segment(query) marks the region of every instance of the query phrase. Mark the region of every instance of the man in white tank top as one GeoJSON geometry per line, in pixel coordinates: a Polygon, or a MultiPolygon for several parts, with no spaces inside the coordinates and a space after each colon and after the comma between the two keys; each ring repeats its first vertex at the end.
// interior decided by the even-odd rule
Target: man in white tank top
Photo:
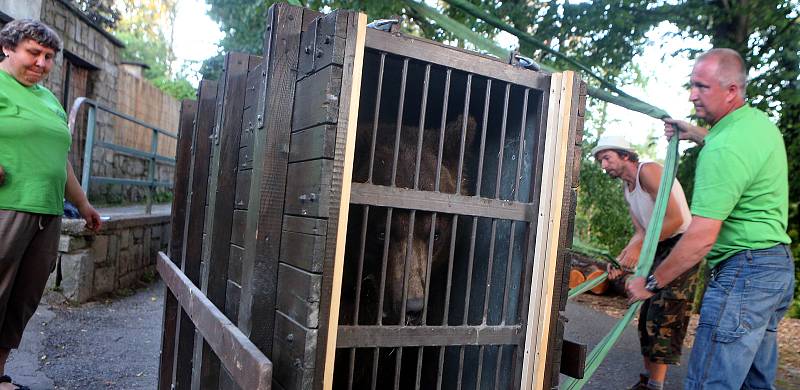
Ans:
{"type": "MultiPolygon", "coordinates": [[[[640,378],[630,389],[663,389],[668,365],[680,363],[681,350],[692,311],[697,266],[695,267],[644,302],[641,308],[639,322],[639,334],[645,369],[640,378]]],[[[623,137],[617,136],[601,137],[592,153],[596,160],[609,176],[621,179],[635,233],[617,258],[623,270],[609,268],[609,278],[615,279],[631,271],[637,265],[646,229],[650,221],[663,169],[660,164],[653,162],[640,162],[637,153],[623,137]]],[[[683,190],[676,179],[672,188],[652,269],[656,268],[667,255],[691,222],[691,214],[683,190]]]]}

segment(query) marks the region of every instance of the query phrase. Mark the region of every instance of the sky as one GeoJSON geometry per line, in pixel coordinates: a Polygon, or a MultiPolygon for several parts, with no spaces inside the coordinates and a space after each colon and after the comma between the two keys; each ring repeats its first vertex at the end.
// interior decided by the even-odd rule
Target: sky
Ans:
{"type": "MultiPolygon", "coordinates": [[[[645,77],[649,80],[644,88],[632,85],[621,87],[624,91],[666,111],[674,118],[686,120],[691,111],[691,105],[688,100],[688,92],[684,86],[691,71],[692,62],[685,56],[670,56],[677,49],[689,47],[704,49],[711,48],[707,42],[691,41],[673,38],[663,39],[665,33],[674,31],[674,27],[664,23],[652,31],[648,36],[653,43],[647,47],[642,55],[635,58],[634,63],[642,69],[645,77]]],[[[216,44],[223,36],[217,24],[205,13],[209,7],[204,0],[180,0],[175,25],[175,53],[179,63],[187,64],[191,70],[198,70],[202,60],[216,54],[218,49],[216,44]]],[[[641,114],[611,105],[608,111],[608,121],[603,134],[625,136],[631,143],[640,144],[648,143],[648,137],[654,134],[657,138],[656,155],[643,157],[653,159],[663,159],[666,151],[666,142],[662,136],[663,126],[662,122],[641,114]]],[[[513,44],[516,39],[507,34],[499,36],[498,40],[503,46],[513,44]]],[[[196,85],[200,80],[195,78],[191,81],[196,85]]]]}

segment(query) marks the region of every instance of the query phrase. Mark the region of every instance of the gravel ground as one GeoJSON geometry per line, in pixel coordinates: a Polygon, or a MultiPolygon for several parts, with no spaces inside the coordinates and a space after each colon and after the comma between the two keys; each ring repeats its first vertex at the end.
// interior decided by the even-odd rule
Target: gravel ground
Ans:
{"type": "Polygon", "coordinates": [[[17,382],[30,386],[33,390],[56,389],[152,389],[156,388],[160,345],[164,283],[158,282],[137,291],[130,296],[89,303],[76,307],[55,303],[61,301],[56,293],[48,293],[28,327],[20,351],[12,354],[7,371],[17,382]]]}

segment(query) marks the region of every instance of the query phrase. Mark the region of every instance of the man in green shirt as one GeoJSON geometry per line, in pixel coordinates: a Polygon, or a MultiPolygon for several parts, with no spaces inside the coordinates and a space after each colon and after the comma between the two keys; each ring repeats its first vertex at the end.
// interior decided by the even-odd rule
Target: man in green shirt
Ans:
{"type": "Polygon", "coordinates": [[[98,230],[101,224],[99,215],[87,200],[67,159],[71,138],[63,108],[53,94],[39,83],[51,70],[61,42],[57,34],[41,22],[29,20],[15,20],[5,25],[0,32],[0,44],[3,56],[0,60],[0,390],[21,389],[26,387],[15,384],[5,372],[5,364],[11,350],[19,346],[24,329],[39,304],[48,276],[55,267],[64,197],[75,204],[91,230],[98,230]]]}
{"type": "Polygon", "coordinates": [[[698,57],[691,75],[691,100],[698,116],[712,126],[709,130],[681,121],[666,119],[666,134],[671,137],[678,129],[681,137],[704,145],[697,162],[691,209],[693,215],[691,224],[671,253],[648,279],[636,278],[629,282],[628,291],[633,301],[647,298],[705,257],[711,267],[684,389],[773,389],[777,365],[777,326],[791,303],[794,289],[794,263],[788,247],[790,240],[786,232],[788,213],[788,181],[786,153],[781,134],[766,114],[746,104],[744,98],[746,75],[745,65],[740,55],[731,49],[713,49],[698,57]]]}

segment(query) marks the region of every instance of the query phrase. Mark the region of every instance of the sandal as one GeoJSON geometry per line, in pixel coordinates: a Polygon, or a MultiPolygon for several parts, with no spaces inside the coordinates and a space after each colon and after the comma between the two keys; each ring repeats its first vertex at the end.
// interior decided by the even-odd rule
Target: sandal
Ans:
{"type": "Polygon", "coordinates": [[[30,390],[30,388],[26,386],[15,383],[13,381],[11,377],[7,375],[4,375],[0,376],[0,383],[9,383],[17,387],[17,389],[15,390],[30,390]]]}

